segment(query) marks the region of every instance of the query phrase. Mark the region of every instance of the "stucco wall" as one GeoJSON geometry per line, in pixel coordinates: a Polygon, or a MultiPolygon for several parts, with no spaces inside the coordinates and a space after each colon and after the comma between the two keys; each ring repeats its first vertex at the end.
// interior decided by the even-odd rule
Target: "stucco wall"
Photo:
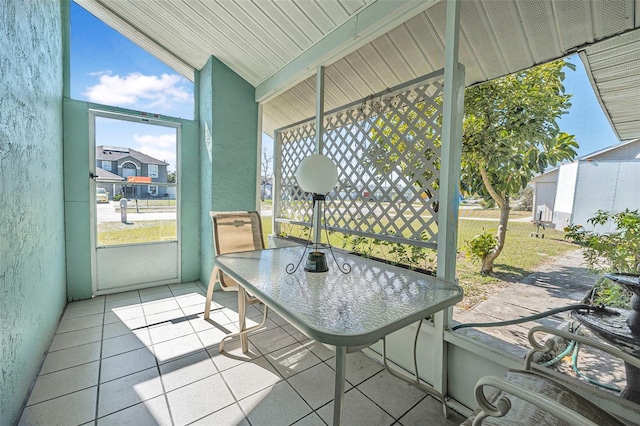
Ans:
{"type": "Polygon", "coordinates": [[[62,154],[62,105],[63,83],[61,4],[57,1],[3,0],[0,6],[0,71],[0,210],[0,305],[0,425],[10,425],[17,421],[25,397],[47,350],[65,304],[65,281],[62,154]]]}
{"type": "Polygon", "coordinates": [[[212,57],[198,74],[198,104],[200,131],[201,201],[201,273],[200,278],[203,283],[208,283],[212,265],[212,235],[209,211],[252,210],[256,208],[258,141],[258,105],[255,101],[255,89],[216,58],[212,57]]]}

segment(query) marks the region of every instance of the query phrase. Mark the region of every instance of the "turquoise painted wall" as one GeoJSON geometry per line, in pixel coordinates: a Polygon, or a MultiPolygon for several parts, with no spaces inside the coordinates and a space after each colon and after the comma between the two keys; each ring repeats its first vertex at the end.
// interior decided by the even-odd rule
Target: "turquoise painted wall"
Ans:
{"type": "Polygon", "coordinates": [[[92,294],[90,226],[90,196],[88,172],[89,168],[89,120],[88,107],[86,103],[65,98],[64,103],[64,160],[65,212],[66,244],[67,300],[71,301],[91,298],[92,294]]]}
{"type": "Polygon", "coordinates": [[[212,267],[212,232],[209,211],[255,210],[256,206],[258,142],[258,105],[255,101],[255,88],[235,73],[215,57],[211,57],[205,66],[196,74],[197,82],[197,109],[200,126],[201,208],[201,267],[200,280],[207,285],[212,267]]]}
{"type": "MultiPolygon", "coordinates": [[[[67,297],[69,301],[90,298],[92,294],[91,269],[90,212],[89,167],[89,109],[139,116],[141,112],[131,110],[73,100],[64,98],[64,164],[66,241],[67,269],[67,297]]],[[[200,208],[200,182],[199,169],[193,166],[199,163],[198,122],[162,116],[163,120],[181,123],[181,137],[178,156],[179,160],[180,209],[181,213],[181,281],[193,281],[199,278],[200,270],[200,208]]]]}
{"type": "Polygon", "coordinates": [[[62,121],[63,67],[62,4],[58,1],[3,0],[0,6],[0,170],[0,341],[0,425],[10,425],[16,422],[30,386],[36,376],[57,326],[65,304],[65,244],[64,229],[62,121]]]}

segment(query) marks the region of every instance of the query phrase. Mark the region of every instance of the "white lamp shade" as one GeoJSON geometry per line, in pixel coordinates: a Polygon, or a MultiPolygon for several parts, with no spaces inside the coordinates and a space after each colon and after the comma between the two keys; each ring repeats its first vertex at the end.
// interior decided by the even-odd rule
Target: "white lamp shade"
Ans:
{"type": "Polygon", "coordinates": [[[325,194],[331,191],[338,181],[338,175],[337,168],[334,162],[324,155],[316,154],[303,159],[295,172],[295,176],[302,190],[310,193],[325,194]]]}

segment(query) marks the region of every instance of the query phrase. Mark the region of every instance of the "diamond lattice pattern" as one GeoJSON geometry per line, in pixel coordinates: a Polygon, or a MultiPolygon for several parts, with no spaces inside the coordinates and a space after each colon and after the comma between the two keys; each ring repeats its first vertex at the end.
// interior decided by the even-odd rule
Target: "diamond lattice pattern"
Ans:
{"type": "MultiPolygon", "coordinates": [[[[441,79],[417,84],[401,90],[368,97],[355,104],[326,114],[324,120],[323,153],[333,160],[338,168],[339,182],[327,198],[326,205],[327,226],[332,230],[428,247],[435,247],[437,236],[438,185],[440,167],[442,84],[441,79]]],[[[300,190],[294,174],[302,159],[315,152],[315,119],[309,120],[275,132],[280,150],[275,154],[279,159],[281,188],[275,195],[279,200],[280,209],[275,213],[279,219],[300,223],[310,224],[312,215],[312,202],[309,195],[300,190]]]]}

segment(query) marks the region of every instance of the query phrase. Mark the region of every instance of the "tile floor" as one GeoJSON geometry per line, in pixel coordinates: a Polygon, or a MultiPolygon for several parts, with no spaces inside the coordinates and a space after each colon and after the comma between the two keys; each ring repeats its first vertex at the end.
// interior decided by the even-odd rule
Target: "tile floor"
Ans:
{"type": "MultiPolygon", "coordinates": [[[[250,352],[243,355],[236,340],[229,343],[224,354],[218,352],[218,343],[226,333],[237,331],[237,301],[235,293],[215,293],[211,324],[203,319],[205,290],[194,282],[116,294],[68,304],[20,421],[19,425],[156,425],[322,425],[331,423],[333,406],[334,352],[308,339],[276,314],[270,313],[265,327],[250,336],[250,352]]],[[[387,373],[380,364],[358,352],[347,355],[347,379],[343,419],[345,425],[459,425],[464,419],[451,410],[450,420],[443,417],[440,402],[387,373]]],[[[259,322],[262,314],[257,307],[248,308],[249,325],[259,322]]]]}

